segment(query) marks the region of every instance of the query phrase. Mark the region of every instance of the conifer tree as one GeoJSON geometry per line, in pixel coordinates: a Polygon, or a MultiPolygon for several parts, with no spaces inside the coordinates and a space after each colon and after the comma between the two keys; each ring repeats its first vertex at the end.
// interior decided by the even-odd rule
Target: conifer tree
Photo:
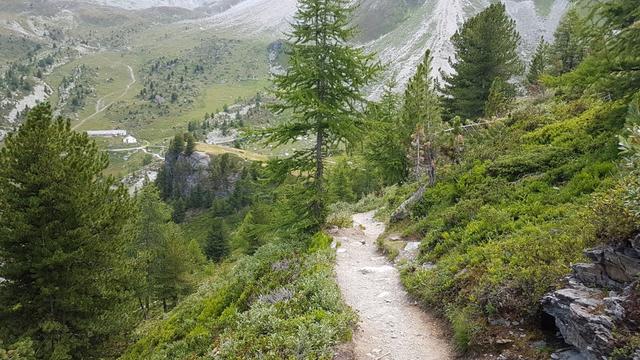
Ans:
{"type": "Polygon", "coordinates": [[[409,174],[409,167],[407,155],[408,141],[412,129],[405,129],[400,115],[401,96],[392,91],[396,84],[391,83],[387,86],[380,102],[371,102],[366,110],[367,122],[367,135],[363,144],[363,155],[367,163],[367,167],[377,174],[382,180],[383,185],[392,185],[405,181],[409,174]]]}
{"type": "Polygon", "coordinates": [[[205,248],[205,253],[208,259],[215,262],[219,262],[230,254],[230,247],[228,239],[228,231],[223,220],[217,218],[213,223],[211,230],[209,234],[205,248]]]}
{"type": "Polygon", "coordinates": [[[406,217],[411,207],[422,198],[427,188],[436,184],[437,176],[437,158],[441,145],[441,138],[443,130],[442,111],[440,101],[435,86],[435,81],[431,75],[431,68],[432,58],[430,50],[427,50],[422,63],[418,67],[416,74],[409,82],[405,94],[405,102],[403,110],[403,119],[405,127],[414,129],[409,153],[413,164],[415,177],[420,180],[426,171],[427,179],[411,197],[401,204],[391,216],[392,221],[398,221],[406,217]]]}
{"type": "Polygon", "coordinates": [[[196,143],[194,136],[190,133],[186,133],[185,136],[186,140],[185,149],[184,151],[186,156],[191,156],[195,150],[196,144],[196,143]]]}
{"type": "Polygon", "coordinates": [[[435,81],[431,75],[431,68],[432,58],[430,50],[427,50],[422,62],[418,67],[417,72],[408,84],[405,93],[405,102],[403,112],[403,119],[405,127],[413,131],[411,144],[412,148],[410,152],[414,167],[414,176],[419,179],[426,170],[429,185],[433,186],[436,181],[436,158],[438,150],[438,137],[443,129],[440,100],[435,87],[435,81]]]}
{"type": "Polygon", "coordinates": [[[171,212],[168,206],[160,200],[159,190],[152,184],[144,188],[138,196],[138,204],[139,214],[136,220],[133,245],[131,250],[134,260],[134,267],[137,277],[136,292],[143,315],[147,315],[155,298],[163,303],[163,308],[166,312],[171,304],[175,305],[179,296],[187,292],[191,285],[190,273],[194,270],[202,255],[198,247],[191,246],[183,237],[177,225],[171,222],[171,212]]]}
{"type": "Polygon", "coordinates": [[[133,213],[133,207],[126,189],[101,174],[108,165],[108,158],[87,135],[72,131],[68,120],[60,118],[53,120],[50,105],[42,104],[29,111],[26,120],[17,132],[8,136],[4,147],[0,152],[0,261],[0,315],[0,338],[10,340],[29,335],[34,341],[40,358],[91,358],[99,354],[101,345],[109,336],[119,333],[118,324],[127,316],[112,316],[127,299],[128,292],[123,288],[125,249],[128,236],[124,229],[133,213]]]}
{"type": "Polygon", "coordinates": [[[290,66],[286,73],[275,78],[275,95],[279,101],[273,108],[277,112],[292,111],[292,121],[272,129],[269,140],[273,144],[291,143],[301,136],[315,136],[314,148],[297,151],[291,158],[278,161],[271,166],[282,177],[294,171],[309,178],[309,185],[313,186],[315,199],[312,206],[312,214],[318,225],[324,221],[325,212],[324,161],[330,148],[342,144],[348,145],[360,138],[363,122],[359,111],[362,104],[366,102],[362,90],[381,68],[373,62],[373,55],[368,55],[360,48],[356,48],[349,44],[356,30],[349,24],[353,9],[349,0],[300,0],[289,37],[290,66]]]}
{"type": "Polygon", "coordinates": [[[543,37],[542,37],[536,49],[536,51],[532,59],[530,64],[529,69],[527,76],[527,81],[529,85],[534,86],[539,86],[541,76],[546,72],[548,63],[549,50],[549,46],[543,37]]]}
{"type": "Polygon", "coordinates": [[[583,59],[585,54],[584,28],[583,21],[578,14],[576,9],[571,9],[563,17],[554,35],[555,40],[553,45],[552,52],[554,63],[554,70],[556,74],[563,74],[571,71],[577,67],[583,59]]]}
{"type": "Polygon", "coordinates": [[[467,119],[474,119],[484,115],[485,104],[489,97],[491,86],[496,78],[500,78],[506,82],[515,75],[522,72],[523,66],[518,56],[517,49],[521,39],[517,31],[515,22],[507,15],[505,5],[501,3],[494,3],[486,9],[466,22],[454,35],[451,40],[455,50],[455,58],[449,61],[454,71],[451,75],[442,74],[445,84],[443,91],[446,96],[447,115],[453,117],[457,115],[467,119]]]}

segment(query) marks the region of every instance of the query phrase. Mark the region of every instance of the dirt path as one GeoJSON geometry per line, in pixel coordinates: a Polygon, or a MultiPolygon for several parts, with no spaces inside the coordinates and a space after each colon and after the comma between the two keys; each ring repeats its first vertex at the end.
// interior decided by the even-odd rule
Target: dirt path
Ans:
{"type": "Polygon", "coordinates": [[[384,230],[384,224],[377,222],[373,219],[373,212],[354,215],[354,228],[337,230],[333,233],[335,240],[341,244],[337,251],[337,280],[347,303],[358,313],[360,321],[353,339],[353,350],[355,359],[396,360],[443,360],[454,359],[450,347],[436,321],[411,302],[401,284],[398,270],[376,251],[375,240],[384,230]]]}
{"type": "Polygon", "coordinates": [[[71,128],[75,130],[81,126],[87,121],[99,114],[103,112],[117,101],[124,97],[128,92],[129,90],[137,81],[135,74],[132,67],[128,65],[125,65],[128,69],[131,82],[127,85],[122,93],[115,99],[106,105],[102,105],[105,98],[112,95],[113,93],[108,94],[101,98],[97,100],[96,105],[95,112],[89,116],[83,119],[78,123],[71,128]]]}

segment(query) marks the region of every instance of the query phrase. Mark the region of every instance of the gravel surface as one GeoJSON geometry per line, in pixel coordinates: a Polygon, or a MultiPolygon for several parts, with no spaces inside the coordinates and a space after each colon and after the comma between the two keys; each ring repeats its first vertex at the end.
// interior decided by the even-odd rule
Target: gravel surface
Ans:
{"type": "Polygon", "coordinates": [[[337,252],[337,280],[347,303],[358,313],[360,321],[354,334],[353,343],[348,356],[341,354],[337,358],[371,359],[382,360],[442,360],[453,359],[453,352],[439,323],[431,316],[425,313],[409,299],[401,284],[398,270],[376,251],[375,240],[384,230],[384,224],[377,222],[373,219],[373,212],[353,215],[354,227],[350,229],[340,229],[333,232],[335,240],[340,243],[337,252]]]}

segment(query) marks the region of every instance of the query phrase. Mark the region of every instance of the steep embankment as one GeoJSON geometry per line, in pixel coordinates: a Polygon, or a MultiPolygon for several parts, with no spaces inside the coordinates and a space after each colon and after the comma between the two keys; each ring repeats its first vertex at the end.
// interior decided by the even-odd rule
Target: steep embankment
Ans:
{"type": "Polygon", "coordinates": [[[176,360],[213,359],[330,359],[333,355],[333,346],[349,338],[354,316],[341,300],[339,290],[333,279],[333,251],[328,249],[328,238],[319,236],[313,243],[312,248],[320,250],[306,252],[298,245],[269,244],[259,249],[255,255],[241,257],[237,262],[217,267],[212,277],[202,285],[199,291],[182,302],[164,319],[143,325],[139,330],[135,344],[129,347],[122,359],[172,359],[176,360]]]}
{"type": "MultiPolygon", "coordinates": [[[[531,359],[548,359],[548,347],[539,343],[544,337],[540,331],[541,299],[570,272],[570,264],[583,260],[583,250],[596,243],[599,226],[618,222],[619,213],[604,209],[600,215],[593,215],[593,194],[608,191],[616,181],[618,153],[616,135],[623,129],[626,107],[623,103],[607,103],[594,100],[577,100],[569,103],[548,101],[523,105],[509,117],[484,129],[465,133],[466,147],[461,164],[441,167],[438,185],[429,189],[408,220],[393,226],[389,232],[403,233],[406,238],[421,239],[421,252],[416,262],[410,262],[403,268],[402,279],[410,293],[426,305],[440,310],[452,323],[456,345],[461,349],[478,348],[498,349],[525,355],[531,359]]],[[[393,206],[403,199],[388,202],[393,206]]]]}
{"type": "Polygon", "coordinates": [[[377,252],[375,242],[377,238],[384,230],[384,224],[373,220],[374,212],[353,215],[354,227],[350,229],[339,229],[333,233],[335,241],[341,245],[338,249],[336,271],[338,283],[346,301],[359,315],[359,323],[353,339],[353,354],[356,359],[437,360],[453,359],[452,353],[447,341],[443,337],[443,330],[433,318],[422,311],[407,295],[402,287],[398,270],[377,252]]]}

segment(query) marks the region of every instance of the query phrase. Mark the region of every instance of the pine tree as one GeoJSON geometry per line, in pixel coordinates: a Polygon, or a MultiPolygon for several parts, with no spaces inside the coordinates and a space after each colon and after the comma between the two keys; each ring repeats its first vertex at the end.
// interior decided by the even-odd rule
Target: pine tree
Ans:
{"type": "Polygon", "coordinates": [[[541,76],[546,72],[548,63],[548,58],[549,46],[543,37],[542,37],[536,49],[536,51],[532,59],[530,64],[529,69],[527,76],[527,81],[529,85],[534,86],[539,86],[541,76]]]}
{"type": "Polygon", "coordinates": [[[382,181],[383,185],[392,185],[405,181],[409,174],[409,167],[407,153],[409,135],[410,131],[404,128],[400,112],[401,97],[392,91],[396,84],[391,83],[387,86],[380,102],[371,102],[366,110],[367,122],[367,135],[363,144],[363,155],[367,163],[367,168],[371,169],[382,181]]]}
{"type": "Polygon", "coordinates": [[[359,108],[366,102],[362,90],[380,70],[380,66],[373,63],[373,55],[365,54],[361,48],[356,48],[349,44],[355,33],[355,29],[349,25],[353,9],[348,0],[300,0],[289,39],[288,53],[290,57],[290,66],[286,74],[275,77],[275,94],[279,102],[272,108],[278,113],[292,111],[292,120],[271,130],[269,141],[274,144],[284,144],[296,141],[297,137],[311,135],[315,137],[315,145],[312,149],[299,150],[290,158],[272,163],[272,168],[283,177],[294,170],[312,180],[315,198],[312,208],[313,217],[318,226],[324,221],[325,214],[324,161],[331,147],[341,144],[348,145],[360,138],[363,123],[359,108]]]}
{"type": "Polygon", "coordinates": [[[410,152],[414,168],[414,176],[419,179],[426,171],[428,178],[429,185],[433,186],[436,181],[436,159],[438,148],[439,135],[443,129],[440,100],[435,87],[435,81],[431,75],[431,68],[432,58],[430,50],[427,50],[422,62],[418,67],[416,74],[409,82],[405,94],[405,101],[403,111],[404,126],[413,131],[410,152]]]}
{"type": "Polygon", "coordinates": [[[554,65],[555,74],[563,74],[571,71],[577,67],[583,59],[585,55],[585,49],[586,43],[584,37],[584,26],[583,21],[578,14],[576,9],[571,9],[563,17],[554,35],[555,40],[552,49],[552,54],[554,65]]]}
{"type": "Polygon", "coordinates": [[[16,339],[24,335],[33,337],[40,358],[90,358],[99,354],[101,343],[110,336],[118,334],[121,323],[126,316],[112,316],[127,299],[127,291],[122,288],[124,277],[124,250],[128,235],[124,230],[133,213],[133,207],[126,189],[116,183],[114,179],[101,176],[108,165],[108,158],[87,135],[72,131],[68,120],[53,120],[50,105],[42,104],[29,111],[26,120],[16,133],[9,135],[0,154],[0,276],[5,280],[0,283],[0,337],[7,340],[16,339]]]}
{"type": "Polygon", "coordinates": [[[219,262],[230,254],[230,247],[228,239],[228,231],[223,220],[217,218],[213,223],[211,230],[209,234],[205,248],[205,253],[208,259],[215,262],[219,262]]]}
{"type": "Polygon", "coordinates": [[[195,138],[194,137],[191,133],[187,133],[186,135],[185,133],[186,142],[185,149],[184,151],[186,156],[191,156],[195,150],[196,144],[195,138]]]}
{"type": "Polygon", "coordinates": [[[518,56],[517,49],[521,39],[517,31],[515,22],[507,15],[505,5],[501,3],[495,3],[477,15],[465,22],[461,29],[456,32],[451,40],[455,50],[455,60],[449,60],[453,70],[453,74],[449,75],[442,74],[445,84],[443,91],[446,96],[446,105],[449,117],[460,116],[467,119],[474,119],[483,115],[485,104],[489,96],[491,86],[496,78],[500,78],[505,81],[510,80],[513,76],[522,72],[523,66],[518,56]]]}

